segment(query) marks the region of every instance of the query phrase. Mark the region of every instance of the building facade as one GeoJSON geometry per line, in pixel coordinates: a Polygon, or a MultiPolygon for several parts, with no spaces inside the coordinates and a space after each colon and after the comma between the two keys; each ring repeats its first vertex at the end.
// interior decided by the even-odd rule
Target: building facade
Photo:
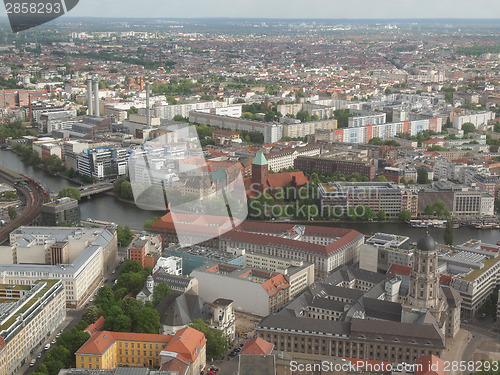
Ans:
{"type": "Polygon", "coordinates": [[[65,289],[62,281],[52,280],[38,280],[31,285],[16,286],[12,285],[3,285],[0,289],[2,312],[0,320],[0,373],[7,375],[14,375],[18,374],[22,366],[27,363],[33,351],[40,346],[46,344],[50,335],[59,330],[66,317],[65,303],[66,305],[65,289]],[[5,292],[23,288],[25,293],[16,296],[11,293],[7,296],[5,292]]]}

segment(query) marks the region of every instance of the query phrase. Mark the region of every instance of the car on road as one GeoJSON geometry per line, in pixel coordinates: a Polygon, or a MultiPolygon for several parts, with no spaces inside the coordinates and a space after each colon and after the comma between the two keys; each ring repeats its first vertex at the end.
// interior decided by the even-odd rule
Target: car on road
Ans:
{"type": "Polygon", "coordinates": [[[42,353],[39,353],[37,357],[37,359],[40,359],[42,357],[42,353]]]}
{"type": "Polygon", "coordinates": [[[51,344],[49,343],[47,344],[46,345],[44,348],[45,351],[49,350],[51,346],[51,344]]]}
{"type": "Polygon", "coordinates": [[[30,362],[30,367],[33,367],[35,364],[36,363],[36,359],[32,359],[30,362]]]}

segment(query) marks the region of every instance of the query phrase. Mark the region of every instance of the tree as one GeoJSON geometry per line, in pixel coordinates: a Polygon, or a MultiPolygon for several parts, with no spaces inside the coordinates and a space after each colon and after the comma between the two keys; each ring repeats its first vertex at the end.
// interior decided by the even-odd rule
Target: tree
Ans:
{"type": "Polygon", "coordinates": [[[297,113],[296,118],[300,120],[302,122],[306,122],[310,121],[310,116],[308,112],[306,111],[302,111],[302,110],[297,113]]]}
{"type": "Polygon", "coordinates": [[[380,221],[384,221],[387,220],[387,216],[385,212],[381,210],[382,211],[379,211],[377,215],[377,219],[380,221]]]}
{"type": "Polygon", "coordinates": [[[446,226],[444,234],[444,240],[445,244],[450,245],[450,246],[453,245],[454,239],[454,233],[453,222],[450,220],[448,220],[446,224],[446,226]]]}
{"type": "Polygon", "coordinates": [[[161,301],[168,293],[171,290],[168,284],[164,282],[160,283],[154,287],[153,298],[153,305],[156,307],[161,301]]]}
{"type": "Polygon", "coordinates": [[[17,216],[17,212],[15,208],[16,207],[10,206],[8,208],[8,215],[10,220],[14,220],[17,216]]]}
{"type": "Polygon", "coordinates": [[[97,306],[89,306],[85,311],[82,316],[82,320],[83,320],[88,324],[92,324],[96,322],[100,316],[97,306]]]}
{"type": "Polygon", "coordinates": [[[426,184],[430,183],[430,181],[428,177],[428,173],[425,168],[422,167],[417,170],[417,183],[420,184],[426,184]]]}
{"type": "Polygon", "coordinates": [[[388,182],[387,178],[385,176],[381,175],[379,175],[375,180],[375,182],[388,182]]]}
{"type": "Polygon", "coordinates": [[[223,355],[227,352],[229,339],[222,331],[215,329],[211,329],[202,319],[196,319],[189,325],[193,328],[203,333],[207,341],[206,350],[207,358],[214,358],[219,357],[223,355]]]}
{"type": "Polygon", "coordinates": [[[142,333],[149,333],[154,334],[158,333],[160,318],[158,312],[154,308],[150,307],[144,307],[141,312],[141,317],[138,323],[137,328],[137,332],[142,333]]]}
{"type": "Polygon", "coordinates": [[[143,228],[144,230],[149,232],[150,231],[153,224],[161,218],[159,217],[154,217],[153,219],[145,221],[143,228]]]}
{"type": "Polygon", "coordinates": [[[173,118],[174,121],[183,122],[188,122],[189,120],[181,115],[175,115],[173,118]]]}
{"type": "Polygon", "coordinates": [[[134,237],[129,226],[121,227],[119,224],[116,229],[117,233],[117,237],[118,241],[122,247],[125,247],[129,245],[133,238],[134,237]]]}
{"type": "Polygon", "coordinates": [[[69,197],[78,201],[81,199],[81,195],[79,190],[77,188],[73,187],[66,187],[62,189],[61,189],[58,195],[59,198],[68,197],[69,197]]]}
{"type": "Polygon", "coordinates": [[[424,215],[429,216],[434,215],[434,210],[433,205],[427,205],[424,210],[424,215]]]}
{"type": "Polygon", "coordinates": [[[398,217],[400,221],[407,221],[411,220],[412,216],[411,212],[408,210],[403,210],[399,213],[398,217]]]}
{"type": "Polygon", "coordinates": [[[139,272],[143,270],[143,268],[140,262],[135,260],[127,259],[123,262],[121,274],[139,272]]]}
{"type": "Polygon", "coordinates": [[[3,193],[3,198],[6,200],[10,200],[10,201],[18,199],[18,195],[16,193],[9,191],[5,191],[7,192],[3,193]]]}
{"type": "Polygon", "coordinates": [[[126,315],[122,314],[119,315],[113,318],[113,331],[118,332],[131,332],[132,321],[130,317],[126,315]]]}
{"type": "MultiPolygon", "coordinates": [[[[373,211],[369,206],[363,205],[365,206],[358,206],[363,208],[363,214],[360,218],[360,219],[365,221],[369,220],[373,220],[376,216],[376,215],[373,211]]],[[[358,212],[359,214],[359,211],[358,212]]]]}
{"type": "Polygon", "coordinates": [[[467,134],[475,131],[475,127],[473,123],[469,122],[467,122],[462,125],[462,129],[464,132],[464,134],[467,134]]]}
{"type": "Polygon", "coordinates": [[[446,212],[446,206],[445,202],[441,201],[438,201],[433,204],[433,206],[434,210],[437,216],[441,217],[445,216],[446,212]]]}

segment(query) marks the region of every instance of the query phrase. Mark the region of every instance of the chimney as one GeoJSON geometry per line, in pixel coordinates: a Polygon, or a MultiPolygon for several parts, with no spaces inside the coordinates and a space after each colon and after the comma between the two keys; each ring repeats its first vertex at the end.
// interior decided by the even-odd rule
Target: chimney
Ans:
{"type": "Polygon", "coordinates": [[[93,115],[93,111],[92,92],[92,80],[88,79],[87,82],[87,101],[88,111],[88,115],[92,116],[93,115]]]}
{"type": "Polygon", "coordinates": [[[95,108],[94,107],[95,115],[95,116],[99,117],[99,82],[96,80],[94,83],[94,93],[95,97],[94,100],[95,100],[94,104],[95,108]]]}
{"type": "Polygon", "coordinates": [[[150,86],[149,82],[146,82],[146,110],[147,124],[147,128],[150,129],[151,127],[151,123],[150,104],[150,86]]]}

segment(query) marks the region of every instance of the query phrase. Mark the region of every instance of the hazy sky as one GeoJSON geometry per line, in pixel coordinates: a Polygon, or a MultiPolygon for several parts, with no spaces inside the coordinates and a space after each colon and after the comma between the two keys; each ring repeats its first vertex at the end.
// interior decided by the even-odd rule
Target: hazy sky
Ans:
{"type": "Polygon", "coordinates": [[[79,4],[71,13],[76,16],[162,17],[178,17],[182,18],[201,17],[282,18],[500,18],[500,0],[308,0],[160,0],[80,0],[79,4]]]}
{"type": "MultiPolygon", "coordinates": [[[[190,18],[205,17],[267,18],[413,18],[500,18],[500,0],[310,0],[181,0],[80,0],[79,4],[70,12],[71,16],[116,17],[190,18]]],[[[0,15],[5,16],[5,8],[0,5],[0,15]]]]}

